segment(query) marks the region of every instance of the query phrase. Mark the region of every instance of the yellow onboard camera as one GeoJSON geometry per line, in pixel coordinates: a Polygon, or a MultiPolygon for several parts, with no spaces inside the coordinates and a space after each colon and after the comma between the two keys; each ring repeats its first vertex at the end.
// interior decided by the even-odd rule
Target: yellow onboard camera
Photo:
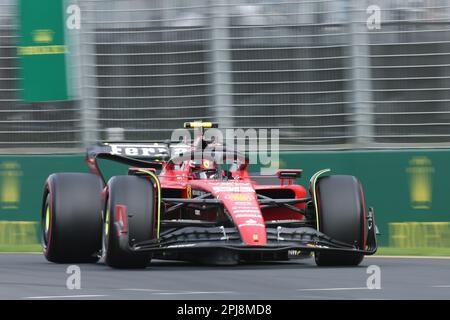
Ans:
{"type": "Polygon", "coordinates": [[[184,128],[190,129],[193,128],[218,128],[218,123],[206,122],[200,122],[194,121],[196,122],[185,122],[184,124],[184,128]]]}

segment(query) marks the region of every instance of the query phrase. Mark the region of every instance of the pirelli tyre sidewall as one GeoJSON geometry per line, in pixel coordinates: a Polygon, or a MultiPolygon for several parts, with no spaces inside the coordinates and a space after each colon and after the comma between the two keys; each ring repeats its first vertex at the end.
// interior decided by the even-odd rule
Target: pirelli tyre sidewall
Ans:
{"type": "Polygon", "coordinates": [[[151,259],[151,254],[147,253],[136,253],[131,251],[127,245],[153,239],[156,235],[155,217],[156,209],[156,191],[153,183],[144,177],[132,176],[115,176],[108,181],[108,194],[105,208],[105,212],[103,228],[103,255],[106,264],[114,268],[145,268],[149,263],[151,259]],[[120,234],[118,228],[118,218],[116,214],[118,205],[125,209],[127,220],[127,234],[120,234]]]}
{"type": "MultiPolygon", "coordinates": [[[[316,185],[316,191],[319,226],[319,231],[336,240],[355,246],[359,249],[365,249],[365,208],[363,191],[360,183],[356,177],[347,175],[332,175],[319,178],[316,185]]],[[[318,266],[358,266],[362,261],[365,255],[358,253],[331,253],[323,251],[315,253],[315,260],[318,266]]]]}
{"type": "Polygon", "coordinates": [[[99,177],[92,174],[78,173],[57,173],[48,177],[44,189],[41,217],[41,241],[44,255],[48,261],[59,263],[73,263],[94,262],[98,261],[98,253],[101,248],[102,222],[102,214],[103,202],[101,198],[103,183],[99,177]]]}

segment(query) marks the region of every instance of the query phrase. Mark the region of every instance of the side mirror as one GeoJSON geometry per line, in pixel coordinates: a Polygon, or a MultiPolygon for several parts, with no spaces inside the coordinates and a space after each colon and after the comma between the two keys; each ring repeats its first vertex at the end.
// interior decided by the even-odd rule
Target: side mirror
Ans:
{"type": "Polygon", "coordinates": [[[300,178],[303,171],[304,170],[298,169],[283,169],[277,171],[277,175],[279,179],[295,179],[300,178]]]}

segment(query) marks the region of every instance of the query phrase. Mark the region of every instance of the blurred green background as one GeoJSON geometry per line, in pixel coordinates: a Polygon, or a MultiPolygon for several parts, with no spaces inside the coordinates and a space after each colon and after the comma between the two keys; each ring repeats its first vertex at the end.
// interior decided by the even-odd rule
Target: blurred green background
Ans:
{"type": "MultiPolygon", "coordinates": [[[[366,206],[375,208],[376,222],[381,234],[379,238],[380,246],[390,248],[389,253],[434,254],[448,253],[450,246],[450,208],[449,204],[450,174],[448,168],[449,150],[407,150],[403,151],[292,152],[284,152],[280,154],[280,168],[304,168],[303,176],[298,182],[306,187],[310,177],[317,171],[324,168],[331,168],[333,174],[348,174],[357,176],[363,184],[366,200],[366,206]]],[[[0,157],[0,218],[0,246],[31,245],[39,242],[38,227],[43,186],[48,175],[55,172],[87,172],[87,167],[84,162],[84,154],[72,155],[21,155],[0,157]]],[[[127,174],[126,166],[102,160],[101,166],[108,176],[115,174],[127,174]]],[[[254,166],[250,169],[255,172],[258,167],[254,166]]]]}

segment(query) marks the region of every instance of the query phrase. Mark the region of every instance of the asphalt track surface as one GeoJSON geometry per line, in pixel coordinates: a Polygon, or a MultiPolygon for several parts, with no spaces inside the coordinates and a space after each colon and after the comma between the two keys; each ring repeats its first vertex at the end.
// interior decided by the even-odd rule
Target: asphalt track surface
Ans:
{"type": "Polygon", "coordinates": [[[22,254],[6,253],[0,255],[0,299],[31,299],[36,300],[59,299],[165,299],[197,300],[274,299],[440,299],[450,299],[450,259],[429,258],[366,258],[360,267],[334,267],[318,268],[312,259],[294,260],[287,262],[250,264],[234,266],[207,266],[188,263],[154,260],[146,270],[114,270],[103,264],[80,264],[81,276],[81,289],[68,290],[66,283],[69,276],[66,272],[69,265],[48,263],[41,254],[22,254]],[[381,289],[368,289],[366,283],[369,276],[366,268],[371,265],[380,266],[381,276],[381,289]]]}

